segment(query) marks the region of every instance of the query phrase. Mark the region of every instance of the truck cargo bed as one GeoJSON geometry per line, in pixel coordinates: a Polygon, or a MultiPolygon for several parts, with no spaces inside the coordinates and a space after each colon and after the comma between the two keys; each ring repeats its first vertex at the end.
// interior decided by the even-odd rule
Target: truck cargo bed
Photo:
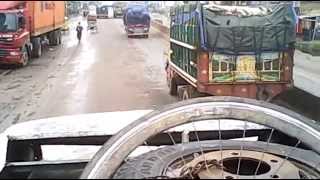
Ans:
{"type": "Polygon", "coordinates": [[[55,30],[60,28],[64,25],[65,17],[65,2],[63,1],[27,1],[27,5],[30,13],[31,21],[31,34],[32,36],[36,36],[55,30]]]}

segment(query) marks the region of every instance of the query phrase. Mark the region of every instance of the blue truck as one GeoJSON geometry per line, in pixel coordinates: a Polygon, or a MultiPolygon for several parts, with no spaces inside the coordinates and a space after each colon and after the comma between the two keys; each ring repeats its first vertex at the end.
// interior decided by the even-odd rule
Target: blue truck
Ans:
{"type": "Polygon", "coordinates": [[[149,34],[150,24],[150,14],[146,6],[142,4],[128,4],[123,17],[123,20],[126,32],[128,37],[135,36],[142,36],[146,38],[148,38],[149,34]]]}

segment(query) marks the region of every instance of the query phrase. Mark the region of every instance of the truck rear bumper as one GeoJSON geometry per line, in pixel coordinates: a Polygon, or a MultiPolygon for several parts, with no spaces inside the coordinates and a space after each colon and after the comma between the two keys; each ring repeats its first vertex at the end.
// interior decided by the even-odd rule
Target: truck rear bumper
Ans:
{"type": "Polygon", "coordinates": [[[148,35],[150,33],[146,32],[148,33],[128,33],[128,36],[137,36],[144,35],[148,35]]]}
{"type": "Polygon", "coordinates": [[[199,92],[216,96],[234,96],[248,98],[264,100],[271,99],[283,92],[293,87],[293,83],[290,81],[269,81],[245,82],[223,83],[210,83],[201,81],[193,77],[187,73],[182,70],[170,61],[169,61],[167,70],[167,79],[171,78],[177,74],[183,80],[182,84],[189,84],[196,88],[199,92]],[[261,99],[262,96],[266,97],[261,99]]]}
{"type": "Polygon", "coordinates": [[[250,98],[255,99],[261,99],[264,95],[267,99],[271,99],[278,95],[282,92],[288,90],[291,86],[292,88],[292,84],[288,82],[264,82],[236,84],[218,84],[202,83],[198,82],[197,84],[197,88],[199,92],[201,92],[213,95],[220,96],[233,96],[250,98]]]}
{"type": "Polygon", "coordinates": [[[132,26],[126,26],[126,28],[125,29],[128,35],[145,35],[149,34],[150,27],[148,26],[140,26],[136,27],[132,26]]]}

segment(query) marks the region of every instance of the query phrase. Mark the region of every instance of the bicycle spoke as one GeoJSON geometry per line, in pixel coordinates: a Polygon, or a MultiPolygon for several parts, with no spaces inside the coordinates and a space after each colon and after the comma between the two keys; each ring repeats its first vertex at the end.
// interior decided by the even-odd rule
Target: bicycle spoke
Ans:
{"type": "MultiPolygon", "coordinates": [[[[223,164],[223,157],[222,144],[222,140],[221,125],[221,121],[222,120],[218,119],[218,127],[219,131],[218,129],[219,133],[219,147],[221,162],[222,167],[224,167],[223,164]]],[[[221,173],[222,171],[222,179],[224,176],[224,172],[222,169],[221,173]]]]}
{"type": "Polygon", "coordinates": [[[295,149],[301,142],[299,139],[298,141],[294,147],[288,152],[285,158],[282,162],[281,164],[275,172],[274,175],[276,175],[277,174],[284,164],[288,159],[291,154],[295,149]]]}
{"type": "Polygon", "coordinates": [[[271,131],[267,141],[266,147],[263,151],[262,155],[260,159],[254,174],[254,178],[256,178],[256,176],[260,167],[266,151],[267,151],[267,150],[269,146],[270,141],[274,132],[274,129],[271,129],[271,131]]]}
{"type": "MultiPolygon", "coordinates": [[[[243,149],[244,139],[242,140],[243,142],[241,145],[240,154],[238,163],[237,172],[237,177],[239,180],[239,174],[241,162],[242,153],[243,149]]],[[[246,133],[246,129],[247,123],[245,120],[244,125],[244,129],[242,138],[245,138],[246,133]]]]}
{"type": "Polygon", "coordinates": [[[191,118],[192,123],[196,137],[201,151],[201,155],[204,157],[204,161],[206,168],[207,171],[209,171],[209,170],[206,157],[204,153],[204,151],[201,145],[199,136],[194,122],[193,118],[191,118]]]}
{"type": "MultiPolygon", "coordinates": [[[[173,137],[170,132],[166,133],[168,134],[173,144],[176,145],[176,143],[173,137]]],[[[186,164],[186,162],[183,156],[181,155],[180,157],[183,163],[183,166],[187,165],[186,164]]],[[[189,175],[193,178],[192,174],[191,174],[189,170],[189,175]]],[[[181,146],[182,148],[182,153],[184,151],[183,146],[181,146]]]]}

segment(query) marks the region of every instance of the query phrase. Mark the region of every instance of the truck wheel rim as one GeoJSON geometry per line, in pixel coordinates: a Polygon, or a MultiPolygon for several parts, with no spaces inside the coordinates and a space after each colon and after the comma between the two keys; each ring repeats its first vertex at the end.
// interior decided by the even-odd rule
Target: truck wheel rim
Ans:
{"type": "MultiPolygon", "coordinates": [[[[184,179],[192,179],[188,173],[185,173],[185,170],[190,168],[197,171],[197,175],[193,170],[193,177],[208,179],[214,178],[215,179],[233,179],[237,178],[236,173],[237,162],[231,162],[238,158],[241,153],[244,161],[248,161],[251,165],[239,171],[240,178],[251,179],[267,179],[274,175],[283,160],[282,156],[284,152],[290,151],[292,147],[283,145],[263,142],[255,142],[245,141],[246,147],[243,148],[243,152],[235,149],[241,149],[241,141],[235,142],[231,140],[222,140],[223,148],[220,152],[220,146],[213,146],[213,144],[220,144],[220,142],[210,141],[204,141],[201,143],[196,142],[179,144],[179,145],[164,147],[151,151],[130,159],[128,163],[122,164],[113,177],[116,179],[125,179],[129,178],[136,179],[142,179],[147,177],[155,179],[156,177],[160,177],[168,179],[180,177],[184,179]],[[203,164],[204,160],[207,160],[209,166],[218,163],[218,167],[212,166],[209,171],[203,166],[196,170],[197,165],[203,164]],[[255,172],[257,164],[262,156],[264,157],[256,174],[255,172]],[[219,168],[219,163],[220,165],[223,158],[225,168],[223,169],[219,168]],[[262,148],[269,145],[268,151],[264,152],[262,148]],[[188,162],[183,166],[183,160],[179,157],[183,157],[188,162]],[[204,152],[204,156],[199,149],[199,146],[203,147],[204,152]],[[183,146],[184,151],[181,151],[182,147],[183,146]]],[[[320,156],[314,154],[303,150],[295,149],[289,158],[294,161],[287,161],[277,173],[278,178],[301,179],[299,178],[312,179],[319,176],[319,172],[313,171],[310,172],[304,170],[309,168],[306,166],[297,167],[295,162],[302,162],[312,168],[312,162],[308,160],[310,157],[317,158],[317,161],[320,161],[320,156]]]]}
{"type": "Polygon", "coordinates": [[[28,55],[28,54],[25,48],[23,49],[22,60],[22,64],[23,66],[27,65],[29,60],[28,55]]]}

